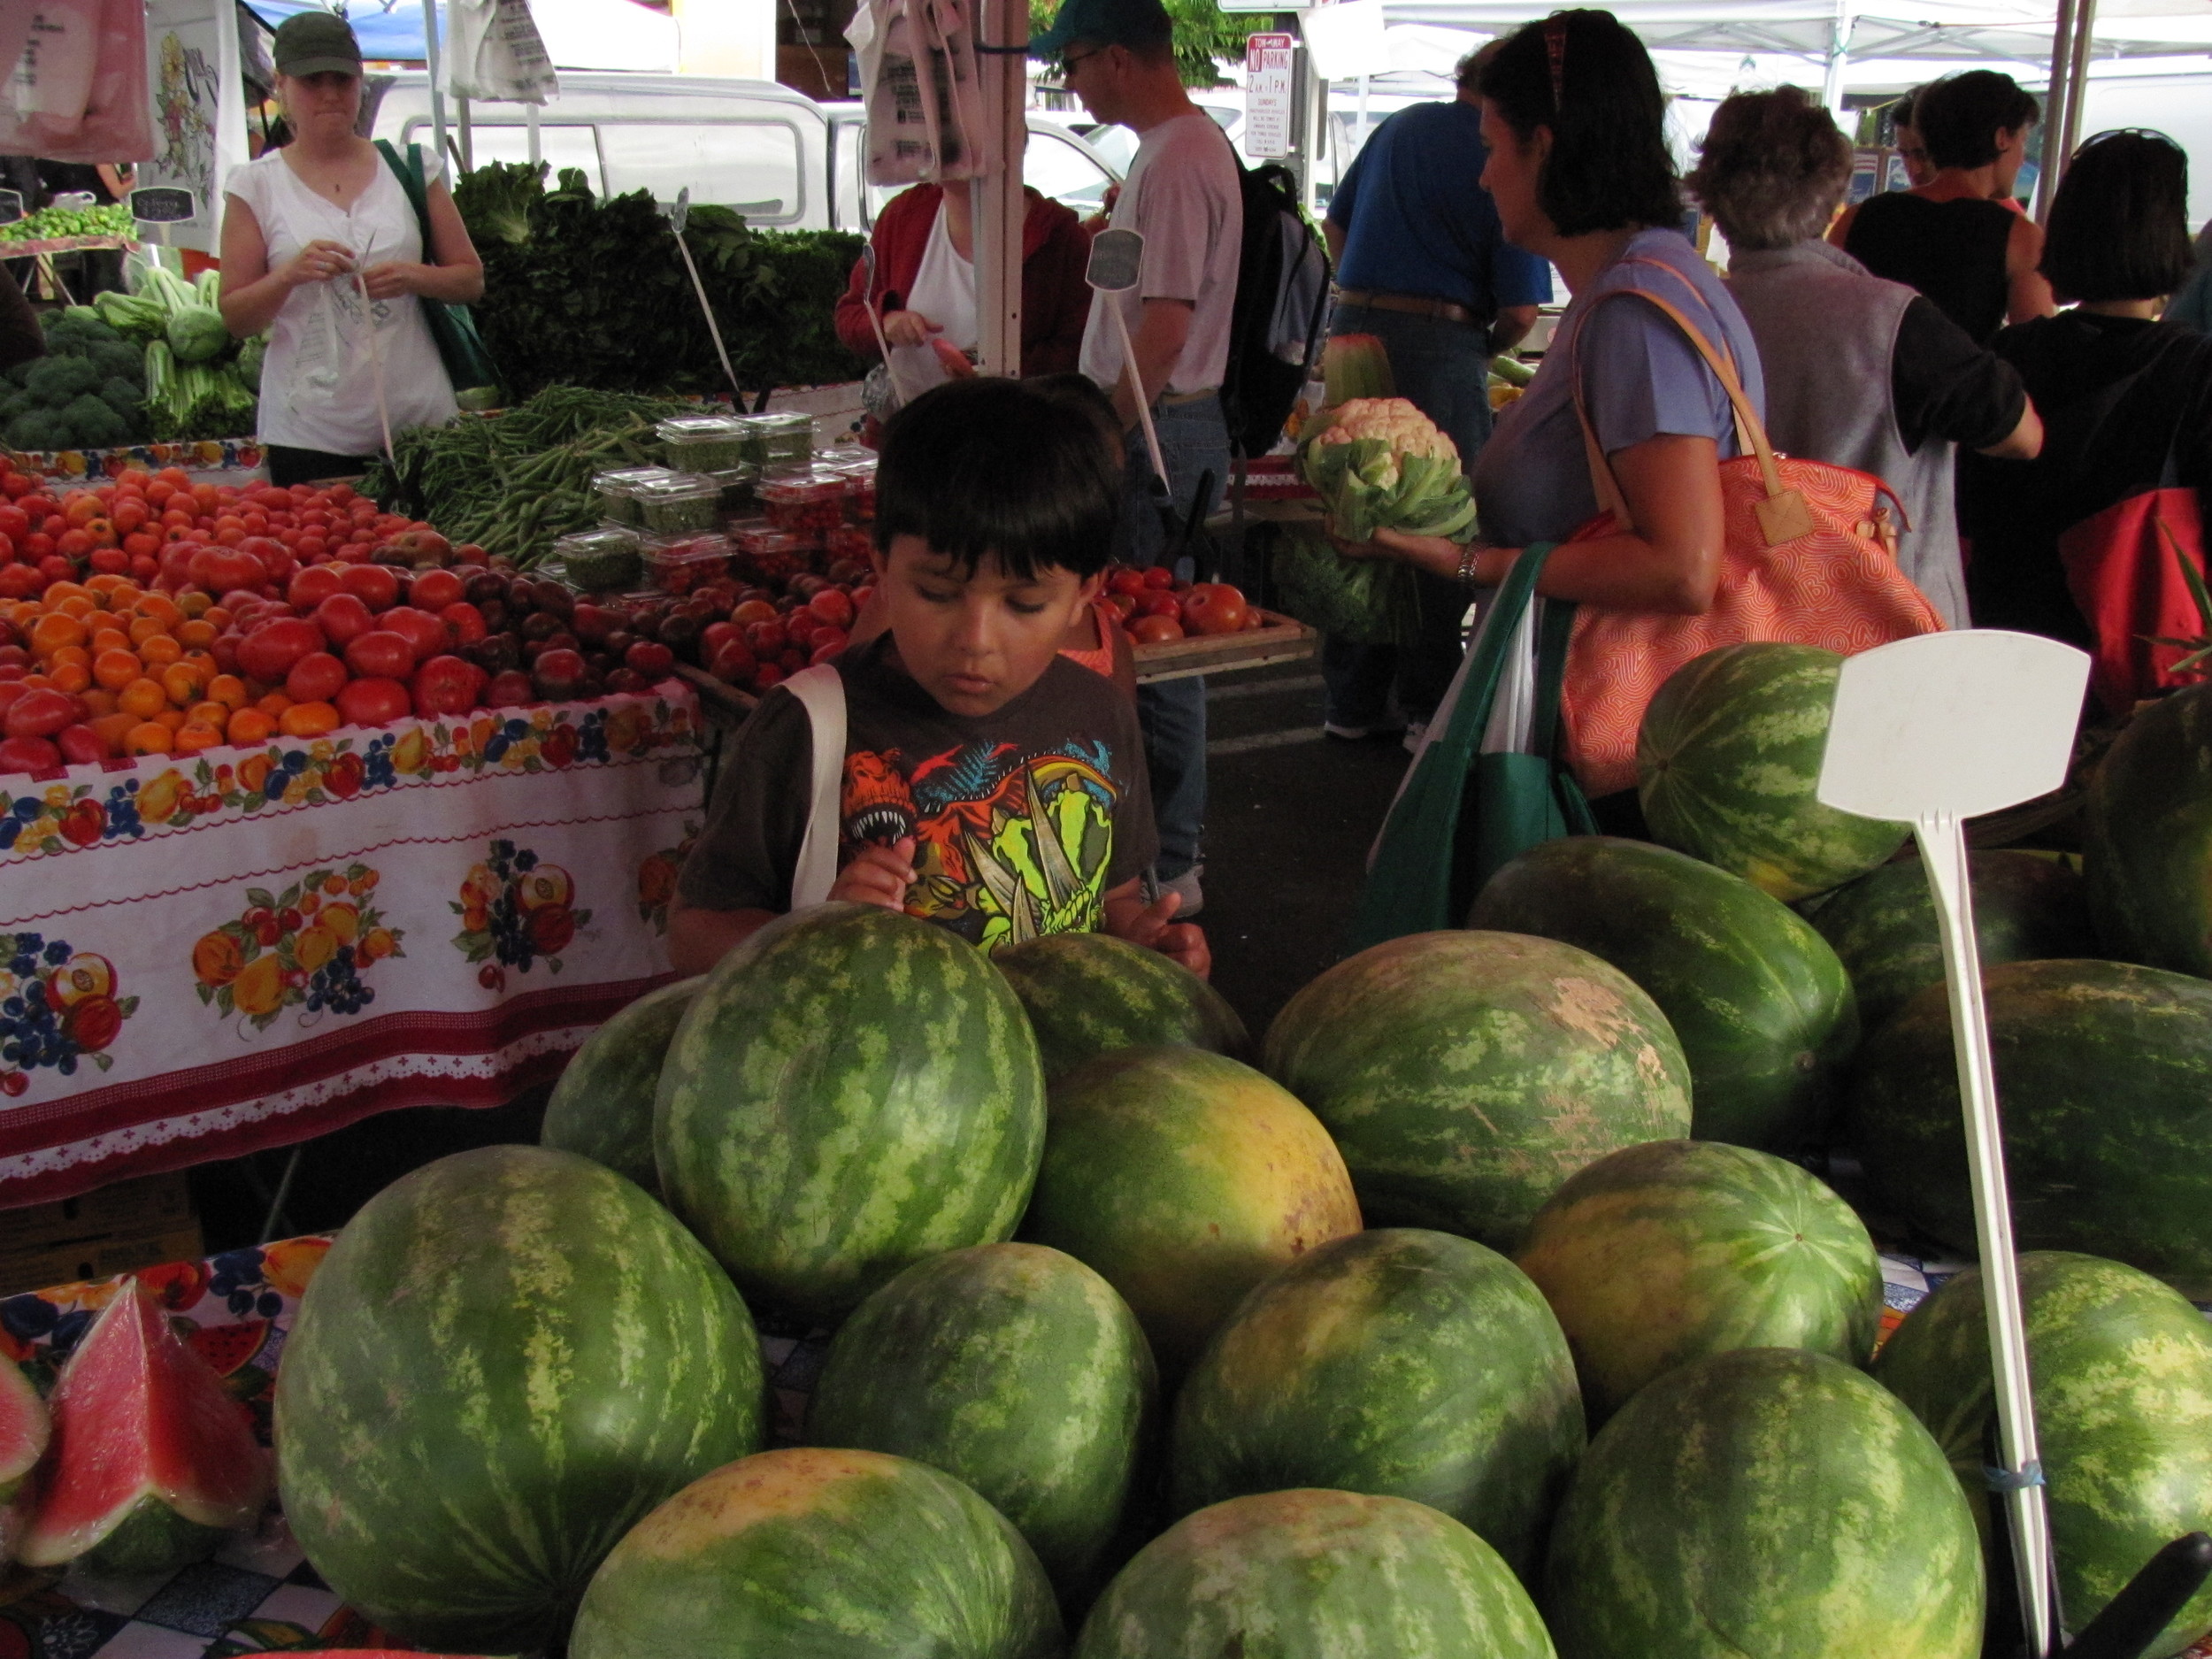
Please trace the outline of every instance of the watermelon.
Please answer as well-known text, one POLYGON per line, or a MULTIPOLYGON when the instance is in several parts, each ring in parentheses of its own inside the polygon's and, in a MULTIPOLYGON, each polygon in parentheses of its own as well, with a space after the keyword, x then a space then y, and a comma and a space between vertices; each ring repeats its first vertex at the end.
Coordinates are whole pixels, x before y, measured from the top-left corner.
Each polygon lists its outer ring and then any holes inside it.
POLYGON ((1243 1020, 1214 987, 1161 953, 1102 933, 1064 933, 1041 936, 996 952, 991 960, 1013 985, 1036 1034, 1047 1078, 1055 1078, 1098 1055, 1125 1048, 1182 1043, 1243 1059, 1250 1045, 1243 1020))
POLYGON ((1583 949, 1556 941, 1495 932, 1448 932, 1408 936, 1372 947, 1337 964, 1301 990, 1282 1008, 1264 1040, 1265 1069, 1312 1109, 1340 1147, 1371 1224, 1436 1227, 1509 1252, 1541 1202, 1573 1171, 1620 1147, 1687 1134, 1691 1122, 1688 1067, 1663 1012, 1624 974, 1583 949))
POLYGON ((2084 812, 2085 872, 2090 911, 2105 954, 2155 967, 2212 978, 2212 683, 2184 688, 2144 708, 2123 729, 2090 779, 2084 812))
MULTIPOLYGON (((157 1300, 131 1278, 104 1309, 65 1363, 51 1400, 51 1436, 39 1475, 36 1508, 17 1548, 17 1558, 35 1568, 74 1564, 97 1576, 131 1577, 166 1574, 213 1553, 228 1533, 255 1525, 269 1496, 268 1456, 255 1441, 250 1417, 213 1372, 172 1330, 157 1300)), ((10 1415, 18 1425, 9 1462, 17 1464, 41 1425, 19 1398, 10 1415)))
POLYGON ((1983 1566, 1974 1518, 1933 1438, 1898 1401, 1860 1371, 1824 1356, 1793 1348, 1749 1348, 1724 1353, 1672 1371, 1641 1392, 1597 1434, 1575 1475, 1554 1530, 1547 1567, 1545 1608, 1562 1659, 1978 1659, 1985 1613, 1983 1566))
POLYGON ((1107 1280, 1070 1256, 1041 1246, 1006 1242, 947 1253, 909 1268, 864 1302, 832 1340, 808 1406, 807 1437, 812 1444, 884 1451, 926 1463, 963 1480, 1008 1517, 1028 1542, 1064 1599, 1079 1601, 1094 1589, 1129 1512, 1156 1401, 1156 1365, 1136 1318, 1107 1280))
POLYGON ((575 1154, 526 1146, 495 1146, 451 1155, 415 1171, 373 1197, 345 1228, 304 1292, 279 1372, 273 1409, 281 1501, 294 1534, 319 1574, 349 1603, 384 1629, 432 1649, 515 1652, 546 1646, 560 1636, 595 1567, 634 1522, 694 1479, 762 1443, 764 1391, 758 1340, 745 1305, 702 1246, 638 1186, 575 1154))
MULTIPOLYGON (((1921 988, 1945 983, 1945 966, 1933 902, 1924 867, 1916 859, 1886 864, 1832 894, 1811 917, 1812 925, 1833 948, 1853 981, 1865 1027, 1870 1033, 1921 988)), ((2018 850, 1994 850, 1970 855, 1971 895, 1979 960, 1985 969, 1999 963, 2092 956, 2096 953, 2079 874, 2062 860, 2018 850)))
POLYGON ((656 1153, 667 1199, 752 1301, 810 1321, 833 1322, 905 1267, 935 1253, 1011 1237, 1031 1193, 1045 1132, 1043 1083, 1035 1041, 1014 991, 983 956, 946 929, 874 905, 833 902, 780 918, 725 957, 706 979, 666 1056, 656 1102, 656 1153))
MULTIPOLYGON (((1999 964, 1985 976, 1985 1002, 2001 1107, 2014 1230, 2021 1249, 2079 1250, 2123 1261, 2168 1279, 2191 1296, 2212 1296, 2212 1230, 2206 1227, 2207 1194, 2212 1190, 2212 983, 2190 976, 2116 962, 2072 960, 1999 964)), ((1877 1192, 1909 1221, 1954 1248, 1972 1248, 1975 1228, 1948 1008, 1942 988, 1920 992, 1863 1047, 1849 1099, 1852 1133, 1877 1192)))
POLYGON ((1114 1581, 1084 1623, 1072 1659, 1555 1659, 1552 1645, 1527 1594, 1494 1548, 1452 1517, 1409 1499, 1303 1488, 1244 1496, 1200 1510, 1148 1544, 1114 1581))
POLYGON ((1586 949, 1617 968, 1652 996, 1673 1027, 1692 1074, 1693 1134, 1699 1139, 1786 1151, 1814 1143, 1842 1087, 1842 1074, 1859 1036, 1859 1018, 1849 978, 1821 935, 1778 901, 1741 879, 1681 853, 1623 838, 1577 837, 1545 842, 1498 871, 1478 895, 1467 926, 1552 938, 1586 949))
POLYGON ((632 1002, 604 1022, 569 1060, 549 1099, 541 1133, 541 1146, 573 1152, 603 1164, 654 1194, 660 1190, 653 1143, 653 1110, 660 1070, 678 1025, 705 980, 702 975, 664 986, 632 1002))
MULTIPOLYGON (((2018 1261, 2039 1438, 2065 1625, 2073 1632, 2085 1625, 2160 1548, 2191 1531, 2212 1530, 2212 1325, 2177 1292, 2132 1268, 2088 1256, 2030 1251, 2018 1261)), ((1886 1344, 1872 1373, 1916 1414, 1943 1445, 1970 1506, 1986 1515, 1985 1436, 1995 1413, 1981 1272, 1970 1268, 1922 1302, 1886 1344)), ((2212 1586, 2206 1587, 2146 1652, 2146 1659, 2168 1659, 2212 1632, 2212 1586)), ((2010 1561, 1991 1561, 1990 1571, 2002 1586, 2011 1584, 2010 1561)))
POLYGON ((1591 1417, 1602 1423, 1654 1379, 1693 1361, 1739 1348, 1800 1348, 1857 1366, 1872 1356, 1883 1304, 1883 1279, 1876 1248, 1857 1215, 1829 1187, 1795 1164, 1752 1148, 1680 1140, 1627 1148, 1578 1171, 1538 1213, 1517 1261, 1549 1302, 1573 1352, 1591 1417))
POLYGON ((39 1496, 31 1474, 45 1453, 51 1436, 49 1408, 18 1364, 0 1362, 0 1561, 12 1559, 39 1496))
POLYGON ((673 1655, 750 1655, 829 1659, 879 1659, 896 1654, 941 1659, 1054 1659, 1064 1651, 1062 1626, 1047 1578, 1018 1531, 964 1484, 919 1462, 864 1450, 795 1448, 760 1453, 711 1471, 660 1505, 622 1540, 594 1577, 575 1624, 567 1659, 672 1659, 673 1655))
POLYGON ((1241 1494, 1311 1486, 1412 1499, 1450 1515, 1479 1534, 1522 1577, 1532 1575, 1548 1520, 1586 1440, 1572 1360, 1556 1322, 1534 1286, 1506 1259, 1476 1242, 1429 1230, 1381 1229, 1336 1240, 1310 1253, 1256 1288, 1214 1337, 1176 1402, 1171 1461, 1176 1510, 1186 1513, 1241 1494))
POLYGON ((1820 803, 1815 795, 1842 657, 1810 645, 1757 642, 1719 648, 1697 657, 1669 677, 1646 710, 1638 744, 1639 799, 1655 839, 1744 879, 1778 899, 1789 902, 1832 888, 1888 861, 1910 833, 1907 825, 1858 818, 1820 803))
POLYGON ((1063 1250, 1102 1273, 1133 1310, 1165 1374, 1179 1379, 1216 1327, 1255 1284, 1309 1249, 1360 1229, 1361 1215, 1343 1160, 1313 1113, 1267 1078, 1235 1061, 1196 1048, 1177 1046, 1123 1050, 1094 1060, 1053 1085, 1047 1145, 1024 1237, 1063 1250))

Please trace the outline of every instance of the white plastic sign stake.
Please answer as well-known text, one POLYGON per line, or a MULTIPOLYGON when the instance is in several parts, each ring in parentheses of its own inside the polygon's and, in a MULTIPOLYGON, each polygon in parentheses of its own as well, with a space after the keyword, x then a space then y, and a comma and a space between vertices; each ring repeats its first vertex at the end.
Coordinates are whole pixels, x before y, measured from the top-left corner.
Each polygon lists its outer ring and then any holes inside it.
MULTIPOLYGON (((1133 230, 1113 228, 1099 233, 1093 240, 1087 272, 1087 283, 1101 296, 1114 296, 1137 288, 1141 280, 1144 238, 1133 230)), ((1164 486, 1168 476, 1121 305, 1108 304, 1121 345, 1125 373, 1132 379, 1140 419, 1155 474, 1164 486)))
POLYGON ((688 273, 720 361, 738 401, 739 412, 742 412, 743 391, 729 359, 718 326, 694 260, 683 235, 688 215, 688 186, 685 186, 674 203, 662 204, 660 211, 668 219, 681 257, 688 273))
POLYGON ((1816 798, 1825 804, 1864 817, 1912 821, 1938 910, 1965 1122, 2003 1465, 1990 1477, 2006 1498, 2029 1654, 2039 1659, 2054 1652, 2053 1563, 2008 1198, 1996 1088, 1976 944, 1962 820, 2048 794, 2064 783, 2091 664, 2085 653, 2047 638, 2001 631, 1970 630, 1916 636, 1847 658, 1840 672, 1816 798))
POLYGON ((864 245, 861 257, 864 266, 864 308, 867 314, 883 360, 895 399, 902 406, 906 400, 905 393, 900 383, 896 366, 881 320, 874 294, 878 265, 875 249, 872 240, 864 245))

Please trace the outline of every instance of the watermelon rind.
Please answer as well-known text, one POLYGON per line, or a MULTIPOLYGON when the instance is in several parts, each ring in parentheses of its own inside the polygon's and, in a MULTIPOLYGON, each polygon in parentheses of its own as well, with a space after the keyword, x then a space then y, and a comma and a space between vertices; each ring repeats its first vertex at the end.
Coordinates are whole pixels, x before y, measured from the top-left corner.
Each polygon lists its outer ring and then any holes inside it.
POLYGON ((2083 812, 2084 870, 2090 910, 2105 955, 2172 971, 2212 978, 2212 684, 2189 686, 2142 708, 2120 732, 2089 780, 2083 812))
POLYGON ((907 1265, 946 1250, 1011 1237, 1031 1194, 1044 1138, 1044 1083, 1034 1038, 1016 994, 984 956, 944 928, 875 905, 835 902, 790 914, 761 929, 717 964, 682 1020, 662 1069, 654 1117, 657 1166, 667 1201, 729 1272, 749 1302, 808 1321, 834 1322, 907 1265))
POLYGON ((1148 1545, 1117 1578, 1084 1622, 1072 1659, 1220 1659, 1239 1655, 1294 1659, 1555 1659, 1553 1645, 1526 1591, 1491 1546, 1450 1517, 1408 1499, 1319 1489, 1292 1489, 1240 1497, 1199 1510, 1148 1545))
POLYGON ((1575 1356, 1591 1418, 1601 1424, 1649 1382, 1684 1364, 1730 1349, 1799 1347, 1857 1367, 1870 1358, 1879 1329, 1884 1283, 1877 1248, 1860 1217, 1832 1189, 1793 1163, 1751 1148, 1684 1140, 1626 1148, 1577 1173, 1540 1210, 1517 1261, 1549 1302, 1575 1356))
POLYGON ((1750 883, 1685 854, 1644 842, 1609 837, 1572 837, 1545 842, 1496 872, 1475 900, 1467 926, 1542 936, 1580 947, 1617 967, 1654 998, 1678 1039, 1692 1077, 1693 1135, 1786 1153, 1816 1143, 1842 1087, 1844 1071, 1859 1038, 1860 1020, 1852 983, 1835 953, 1807 921, 1750 883))
POLYGON ((1264 1069, 1312 1109, 1341 1149, 1369 1224, 1452 1231, 1509 1254, 1540 1203, 1574 1171, 1623 1146, 1687 1135, 1692 1123, 1689 1070, 1668 1020, 1651 997, 1616 968, 1573 945, 1514 933, 1454 931, 1410 935, 1372 947, 1332 967, 1289 999, 1264 1040, 1264 1069))
POLYGON ((451 1155, 413 1172, 369 1201, 340 1235, 303 1294, 278 1378, 273 1410, 281 1497, 293 1533, 325 1582, 375 1624, 430 1649, 504 1653, 542 1647, 561 1635, 594 1570, 634 1522, 698 1476, 761 1445, 765 1394, 758 1337, 740 1296, 699 1243, 638 1186, 579 1156, 532 1146, 496 1146, 451 1155))
POLYGON ((18 1544, 29 1521, 37 1496, 32 1476, 50 1441, 50 1416, 46 1403, 19 1364, 0 1363, 0 1561, 13 1559, 18 1544))
MULTIPOLYGON (((2212 983, 2187 975, 2115 961, 2077 960, 2000 964, 1984 976, 1985 1002, 2000 1100, 2014 1230, 2020 1248, 2078 1251, 2115 1259, 2157 1275, 2193 1297, 2212 1296, 2212 1231, 2206 1226, 2206 1193, 2212 1185, 2212 983)), ((1848 1127, 1878 1195, 1912 1225, 1954 1248, 1973 1248, 1975 1223, 1947 994, 1933 987, 1914 997, 1863 1046, 1849 1094, 1848 1127)))
POLYGON ((1058 1659, 1064 1634, 1049 1583, 1019 1532, 970 1488, 940 1471, 911 1460, 856 1449, 791 1448, 762 1453, 710 1472, 644 1517, 606 1559, 585 1595, 568 1649, 568 1659, 673 1659, 674 1655, 755 1655, 810 1659, 879 1659, 893 1655, 930 1655, 930 1659, 1058 1659))
POLYGON ((1004 1242, 943 1254, 908 1269, 866 1300, 833 1338, 807 1406, 806 1437, 812 1445, 882 1451, 927 1463, 963 1480, 1009 1519, 1030 1544, 1066 1604, 1087 1600, 1130 1520, 1156 1407, 1156 1368, 1136 1317, 1106 1280, 1071 1256, 1042 1246, 1004 1242))
POLYGON ((1595 1436, 1571 1483, 1550 1540, 1543 1606, 1562 1659, 1978 1659, 1985 1624, 1983 1562, 1974 1519, 1937 1442, 1902 1404, 1859 1371, 1802 1349, 1760 1348, 1730 1351, 1672 1371, 1641 1392, 1595 1436))
POLYGON ((1640 803, 1655 840, 1738 875, 1780 900, 1793 901, 1830 889, 1885 863, 1904 844, 1909 826, 1848 814, 1818 802, 1816 794, 1842 657, 1817 647, 1755 641, 1710 649, 1675 671, 1655 695, 1644 715, 1637 750, 1640 803))
POLYGON ((549 1094, 539 1144, 590 1157, 657 1194, 660 1189, 653 1143, 653 1111, 660 1070, 675 1031, 706 979, 697 976, 660 987, 632 1002, 606 1020, 572 1056, 549 1094))
POLYGON ((1477 1532, 1524 1578, 1535 1571, 1544 1532, 1585 1442, 1583 1407, 1566 1340, 1536 1286, 1508 1260, 1476 1242, 1429 1230, 1378 1229, 1322 1245, 1254 1289, 1212 1340, 1176 1401, 1171 1458, 1175 1509, 1184 1514, 1238 1495, 1297 1487, 1325 1487, 1411 1499, 1449 1515, 1477 1532))
MULTIPOLYGON (((1852 979, 1866 1030, 1873 1031, 1921 989, 1945 982, 1945 965, 1933 900, 1924 865, 1913 858, 1887 864, 1832 893, 1811 916, 1811 924, 1832 946, 1852 979)), ((2011 961, 2093 957, 2097 953, 2079 874, 2062 859, 2014 849, 1970 854, 1971 895, 1978 957, 1984 969, 2011 961)))
MULTIPOLYGON (((2124 1264, 2071 1253, 2029 1252, 2017 1258, 2036 1417, 2064 1627, 2078 1633, 2162 1547, 2193 1532, 2212 1530, 2212 1325, 2177 1291, 2124 1264)), ((1919 1304, 1885 1346, 1872 1374, 1919 1416, 1942 1444, 1970 1505, 1986 1519, 1985 1436, 1995 1409, 1980 1271, 1969 1268, 1919 1304)), ((2212 1586, 2200 1591, 2143 1654, 2146 1659, 2170 1659, 2212 1632, 2212 1586)), ((2010 1563, 1990 1561, 1993 1584, 2010 1585, 2010 1563)))
POLYGON ((1202 1049, 1170 1046, 1124 1050, 1099 1056, 1054 1083, 1045 1156, 1022 1236, 1066 1252, 1095 1270, 1122 1295, 1143 1327, 1165 1379, 1178 1381, 1214 1330, 1254 1284, 1320 1243, 1360 1231, 1361 1214, 1343 1159, 1321 1124, 1298 1100, 1254 1069, 1202 1049))
POLYGON ((232 1536, 234 1529, 205 1525, 188 1518, 157 1497, 149 1494, 139 1498, 100 1542, 74 1559, 73 1566, 81 1572, 101 1578, 145 1578, 173 1573, 191 1563, 207 1559, 232 1536))
POLYGON ((1071 933, 1045 935, 998 951, 990 958, 1012 985, 1031 1021, 1048 1080, 1101 1054, 1127 1048, 1182 1043, 1244 1060, 1249 1048, 1249 1037, 1241 1018, 1212 986, 1163 954, 1102 933, 1071 933))

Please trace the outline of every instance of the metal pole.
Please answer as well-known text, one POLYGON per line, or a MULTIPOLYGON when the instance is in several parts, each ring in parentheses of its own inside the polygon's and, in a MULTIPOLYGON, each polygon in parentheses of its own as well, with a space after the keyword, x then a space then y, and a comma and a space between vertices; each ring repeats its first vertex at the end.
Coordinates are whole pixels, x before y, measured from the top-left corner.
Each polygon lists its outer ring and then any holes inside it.
POLYGON ((1831 36, 1831 47, 1824 76, 1823 104, 1840 123, 1844 110, 1844 74, 1849 60, 1849 44, 1855 21, 1850 0, 1837 0, 1831 36))
POLYGON ((442 162, 446 157, 448 139, 443 98, 439 83, 440 58, 436 0, 423 0, 423 23, 435 150, 442 162))
POLYGON ((2097 0, 2078 0, 2075 22, 2075 35, 2069 63, 2069 85, 2064 124, 2062 157, 2069 161, 2078 146, 2085 103, 2086 81, 2093 37, 2097 0))
POLYGON ((1025 110, 1028 20, 1026 0, 982 0, 979 20, 981 42, 995 49, 979 54, 987 127, 982 148, 985 171, 969 185, 973 196, 979 358, 982 373, 1018 378, 1021 371, 1021 257, 1025 207, 1023 181, 1026 134, 1025 110))
POLYGON ((2050 62, 2050 83, 2043 119, 2045 138, 2044 160, 2039 178, 2033 212, 2039 220, 2046 220, 2063 163, 2062 135, 2067 117, 2066 96, 2078 0, 2060 0, 2050 62), (2061 142, 2055 146, 2055 136, 2061 142))
POLYGON ((456 108, 461 170, 465 173, 473 170, 471 117, 471 100, 465 96, 456 96, 456 108))
POLYGON ((526 124, 527 138, 527 160, 534 168, 541 159, 539 106, 535 103, 526 104, 526 124))

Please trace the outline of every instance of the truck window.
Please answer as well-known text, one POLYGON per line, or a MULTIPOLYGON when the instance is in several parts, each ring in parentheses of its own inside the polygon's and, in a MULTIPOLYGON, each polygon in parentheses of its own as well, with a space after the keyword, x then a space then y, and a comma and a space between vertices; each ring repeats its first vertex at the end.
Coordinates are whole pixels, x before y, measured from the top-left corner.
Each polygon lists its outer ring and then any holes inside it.
POLYGON ((609 192, 618 195, 643 188, 659 200, 671 201, 687 186, 693 200, 728 206, 756 225, 791 224, 802 219, 805 208, 801 167, 801 135, 794 123, 758 120, 707 123, 603 122, 598 129, 609 192))
POLYGON ((1063 203, 1086 217, 1102 209, 1104 194, 1112 178, 1090 155, 1059 135, 1032 129, 1027 137, 1024 165, 1025 183, 1047 197, 1063 203))
MULTIPOLYGON (((555 188, 561 172, 571 168, 582 171, 595 194, 603 194, 603 180, 595 129, 588 124, 540 125, 540 158, 548 164, 547 188, 555 188)), ((474 161, 479 167, 489 162, 524 163, 528 159, 529 141, 526 125, 503 120, 488 123, 471 119, 471 145, 474 161)), ((418 119, 406 122, 401 142, 422 143, 427 149, 434 138, 429 120, 418 119)), ((449 126, 449 142, 457 149, 457 129, 449 126)))

